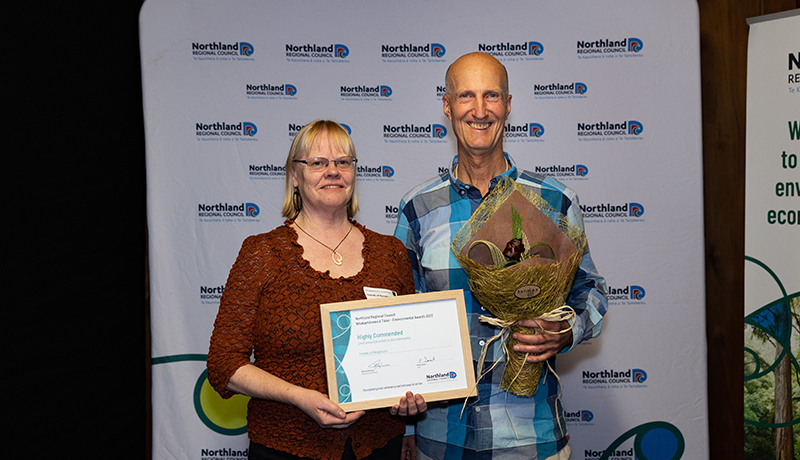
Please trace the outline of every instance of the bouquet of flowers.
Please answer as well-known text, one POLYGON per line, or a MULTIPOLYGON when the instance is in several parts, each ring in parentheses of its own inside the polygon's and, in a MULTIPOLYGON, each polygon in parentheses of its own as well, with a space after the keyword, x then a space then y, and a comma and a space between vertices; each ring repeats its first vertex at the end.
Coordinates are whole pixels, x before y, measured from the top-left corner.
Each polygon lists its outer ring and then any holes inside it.
POLYGON ((534 395, 542 373, 542 363, 527 363, 524 355, 513 351, 513 347, 518 341, 513 338, 512 333, 533 334, 542 332, 536 329, 519 326, 517 322, 524 319, 551 319, 547 315, 563 306, 571 286, 586 245, 585 233, 570 222, 532 190, 506 178, 500 182, 456 235, 451 244, 451 250, 468 275, 473 296, 497 318, 481 316, 481 320, 500 327, 500 333, 486 343, 480 359, 478 372, 480 377, 486 352, 492 341, 506 336, 505 347, 506 364, 500 387, 518 395, 534 395))

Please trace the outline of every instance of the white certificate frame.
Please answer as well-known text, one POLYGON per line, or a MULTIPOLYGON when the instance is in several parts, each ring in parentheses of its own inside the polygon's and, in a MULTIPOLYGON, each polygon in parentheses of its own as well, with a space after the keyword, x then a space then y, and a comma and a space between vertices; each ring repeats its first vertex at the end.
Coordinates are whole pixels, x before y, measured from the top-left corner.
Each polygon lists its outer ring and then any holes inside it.
POLYGON ((347 412, 394 406, 408 390, 421 395, 429 402, 477 396, 473 361, 463 291, 455 290, 324 304, 320 305, 329 397, 347 412), (376 382, 388 374, 405 370, 405 381, 397 382, 387 381, 385 385, 376 388, 376 382), (361 367, 360 373, 346 372, 345 365, 348 359, 360 363, 370 360, 368 368, 361 367), (435 343, 435 347, 403 349, 406 340, 411 344, 428 344, 435 343), (374 335, 370 333, 356 334, 366 326, 375 331, 374 335), (403 337, 406 327, 412 327, 412 333, 403 337), (412 313, 431 310, 429 314, 421 315, 412 313), (437 360, 435 355, 442 353, 444 358, 437 360))

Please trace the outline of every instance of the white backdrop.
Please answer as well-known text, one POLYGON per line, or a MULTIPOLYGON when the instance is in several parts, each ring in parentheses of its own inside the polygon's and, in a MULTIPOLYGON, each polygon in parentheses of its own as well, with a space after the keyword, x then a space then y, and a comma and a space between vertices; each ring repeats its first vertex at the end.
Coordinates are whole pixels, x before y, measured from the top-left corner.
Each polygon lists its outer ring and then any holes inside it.
POLYGON ((241 458, 246 445, 242 400, 223 403, 205 384, 205 355, 224 282, 244 237, 279 226, 284 186, 283 166, 294 133, 315 118, 331 118, 349 127, 359 155, 358 190, 361 209, 356 219, 377 232, 392 234, 400 197, 414 185, 440 172, 455 153, 455 141, 441 105, 445 69, 460 55, 477 50, 493 53, 508 67, 513 110, 507 126, 505 149, 522 168, 556 176, 579 193, 593 256, 613 293, 602 336, 559 359, 574 459, 625 459, 707 459, 707 426, 698 11, 696 1, 511 1, 491 4, 472 0, 376 2, 356 1, 148 0, 141 9, 140 26, 146 127, 152 321, 154 459, 241 458))

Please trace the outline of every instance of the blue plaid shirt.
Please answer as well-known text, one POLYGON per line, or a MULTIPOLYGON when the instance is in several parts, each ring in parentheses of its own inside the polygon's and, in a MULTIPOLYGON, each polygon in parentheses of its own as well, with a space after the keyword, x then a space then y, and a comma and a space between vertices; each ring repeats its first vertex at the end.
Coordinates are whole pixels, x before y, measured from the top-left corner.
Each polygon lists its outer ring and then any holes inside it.
MULTIPOLYGON (((543 460, 555 454, 566 446, 568 439, 563 410, 559 397, 560 386, 553 373, 545 372, 535 395, 527 398, 498 390, 504 367, 501 361, 478 385, 479 400, 477 404, 469 404, 461 417, 462 401, 452 401, 448 407, 434 404, 416 420, 416 443, 422 453, 435 459, 458 459, 471 460, 508 459, 543 460)), ((394 235, 406 245, 412 267, 417 293, 457 289, 464 289, 473 358, 477 360, 486 341, 498 333, 497 329, 480 322, 479 315, 490 315, 471 295, 467 276, 449 249, 451 240, 483 201, 480 190, 459 180, 451 174, 458 161, 457 155, 450 165, 450 171, 425 182, 411 190, 400 202, 399 219, 394 235)), ((607 305, 605 280, 598 274, 587 246, 566 302, 578 313, 573 325, 573 344, 562 351, 567 351, 582 341, 599 336, 607 305)), ((514 161, 506 154, 510 169, 492 180, 490 186, 491 191, 502 176, 506 176, 531 189, 583 230, 583 220, 576 193, 555 179, 524 171, 519 172, 514 161)), ((486 357, 485 370, 502 357, 502 344, 499 340, 492 343, 486 357)), ((549 363, 555 370, 555 357, 549 363)))

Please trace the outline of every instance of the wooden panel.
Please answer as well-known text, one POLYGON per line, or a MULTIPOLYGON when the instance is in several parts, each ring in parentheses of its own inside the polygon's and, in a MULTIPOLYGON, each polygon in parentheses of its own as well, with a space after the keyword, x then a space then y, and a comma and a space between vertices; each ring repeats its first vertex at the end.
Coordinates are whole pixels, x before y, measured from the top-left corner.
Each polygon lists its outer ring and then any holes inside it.
POLYGON ((753 2, 718 0, 699 0, 701 48, 703 143, 707 310, 709 435, 711 460, 743 459, 743 406, 744 228, 745 128, 748 18, 798 8, 797 0, 765 0, 753 2))

